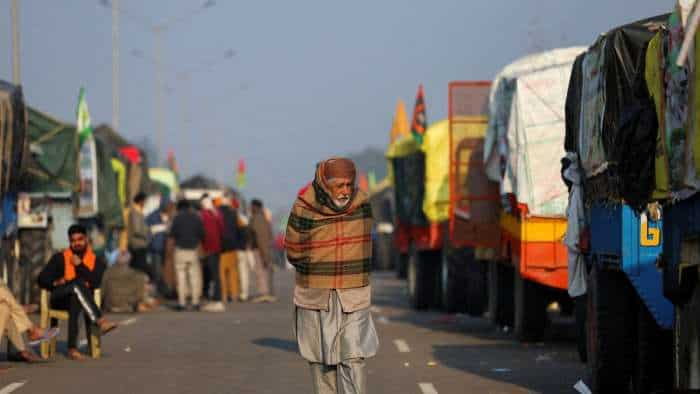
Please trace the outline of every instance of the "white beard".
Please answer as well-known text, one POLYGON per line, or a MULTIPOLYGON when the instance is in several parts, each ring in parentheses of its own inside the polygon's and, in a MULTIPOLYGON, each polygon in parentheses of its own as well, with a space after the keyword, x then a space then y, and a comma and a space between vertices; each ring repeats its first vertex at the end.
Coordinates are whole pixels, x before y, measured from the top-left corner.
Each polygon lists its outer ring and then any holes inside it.
POLYGON ((334 199, 334 204, 339 208, 345 208, 348 204, 350 201, 349 199, 341 201, 341 200, 334 199))

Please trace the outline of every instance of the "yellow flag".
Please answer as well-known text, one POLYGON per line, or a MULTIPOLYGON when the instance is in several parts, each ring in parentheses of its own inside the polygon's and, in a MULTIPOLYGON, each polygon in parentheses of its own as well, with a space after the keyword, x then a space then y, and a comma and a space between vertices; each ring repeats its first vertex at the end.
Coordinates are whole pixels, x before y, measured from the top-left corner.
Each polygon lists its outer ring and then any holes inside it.
POLYGON ((392 124, 391 133, 391 137, 390 141, 393 142, 399 138, 399 137, 408 136, 410 135, 409 125, 406 112, 405 106, 402 100, 399 99, 397 103, 395 114, 392 124))

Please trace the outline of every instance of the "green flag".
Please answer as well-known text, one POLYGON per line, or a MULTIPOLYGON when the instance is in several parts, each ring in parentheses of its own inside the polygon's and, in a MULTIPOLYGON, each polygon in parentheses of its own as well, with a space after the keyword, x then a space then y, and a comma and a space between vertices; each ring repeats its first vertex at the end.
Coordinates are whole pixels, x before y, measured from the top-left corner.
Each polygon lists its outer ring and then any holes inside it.
POLYGON ((376 177, 374 170, 370 170, 368 173, 368 178, 369 186, 370 190, 373 190, 376 186, 377 182, 376 177))
POLYGON ((87 103, 85 96, 85 90, 82 86, 80 90, 77 109, 77 127, 79 138, 80 147, 83 143, 83 142, 91 136, 93 132, 87 103))

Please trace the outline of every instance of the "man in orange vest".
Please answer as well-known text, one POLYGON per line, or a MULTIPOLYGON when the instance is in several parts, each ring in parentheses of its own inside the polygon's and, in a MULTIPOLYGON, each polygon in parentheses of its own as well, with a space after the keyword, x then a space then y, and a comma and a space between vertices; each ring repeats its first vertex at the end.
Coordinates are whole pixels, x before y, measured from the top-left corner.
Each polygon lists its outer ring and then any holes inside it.
POLYGON ((54 255, 40 273, 38 281, 40 287, 51 291, 51 308, 56 309, 67 310, 69 314, 68 333, 68 358, 80 361, 85 360, 86 356, 79 352, 77 345, 77 339, 79 331, 78 325, 80 313, 84 312, 87 327, 98 327, 101 336, 116 328, 116 324, 109 321, 104 317, 94 301, 94 289, 99 288, 106 265, 102 258, 97 258, 89 245, 86 228, 80 225, 72 225, 68 231, 70 247, 65 250, 54 255))

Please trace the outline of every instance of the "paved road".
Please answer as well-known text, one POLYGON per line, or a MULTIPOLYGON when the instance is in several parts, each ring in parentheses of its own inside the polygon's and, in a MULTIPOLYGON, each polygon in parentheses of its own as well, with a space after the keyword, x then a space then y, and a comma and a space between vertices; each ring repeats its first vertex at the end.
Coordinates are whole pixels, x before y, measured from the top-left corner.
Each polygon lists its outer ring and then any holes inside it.
MULTIPOLYGON (((128 323, 105 338, 103 359, 81 363, 66 360, 60 353, 50 364, 30 365, 11 363, 12 369, 0 376, 0 394, 19 393, 170 393, 310 393, 309 374, 306 365, 297 354, 290 327, 292 308, 290 297, 292 275, 286 271, 276 274, 277 288, 282 300, 275 304, 234 304, 226 313, 179 313, 168 310, 139 315, 115 315, 111 317, 128 323)), ((381 342, 379 355, 368 362, 370 393, 560 393, 575 392, 572 387, 585 371, 578 361, 573 341, 560 339, 569 335, 571 327, 556 327, 545 343, 522 345, 492 327, 483 319, 444 315, 432 312, 414 312, 407 307, 405 300, 405 283, 388 274, 376 274, 374 278, 374 316, 381 342)))

